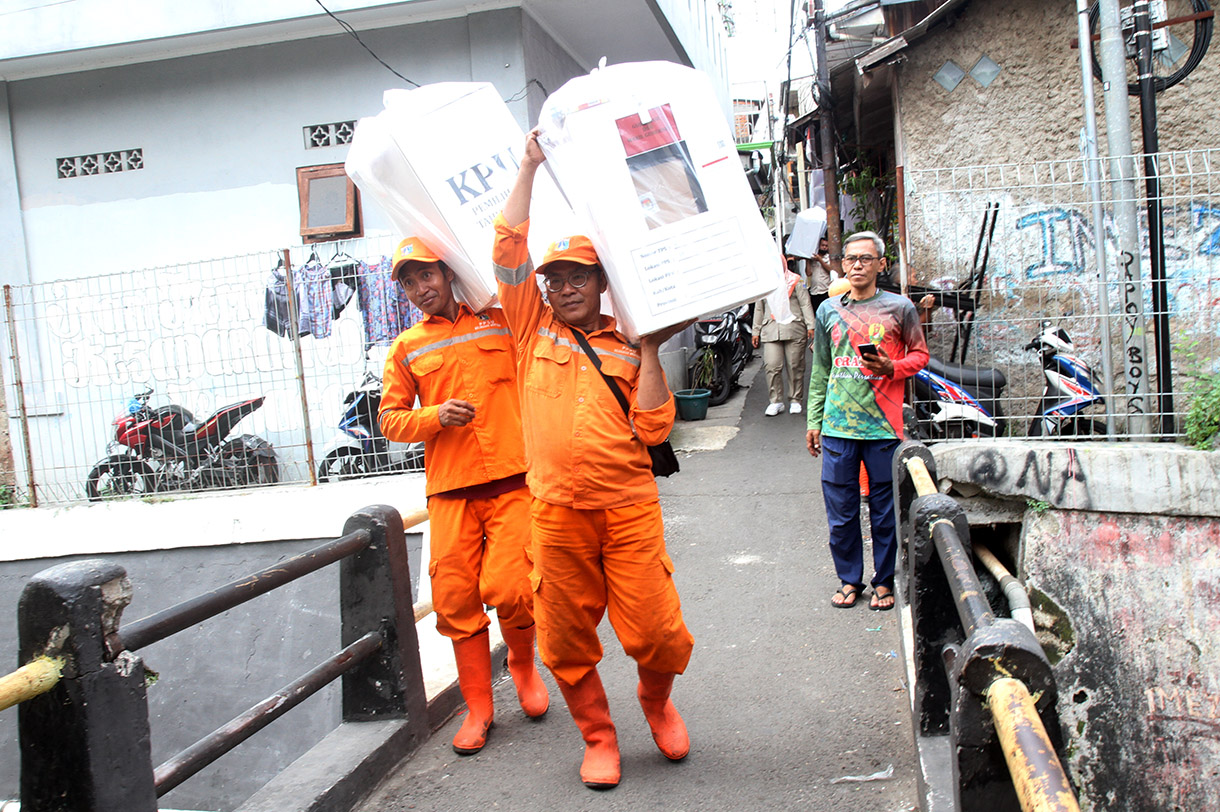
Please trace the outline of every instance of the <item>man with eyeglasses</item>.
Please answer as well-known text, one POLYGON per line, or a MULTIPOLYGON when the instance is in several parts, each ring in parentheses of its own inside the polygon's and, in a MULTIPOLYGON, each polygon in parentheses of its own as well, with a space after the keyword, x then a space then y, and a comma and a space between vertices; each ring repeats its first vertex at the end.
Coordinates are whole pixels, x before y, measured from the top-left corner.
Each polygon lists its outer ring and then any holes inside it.
POLYGON ((676 409, 657 355, 661 344, 687 325, 679 325, 642 338, 638 347, 631 344, 600 311, 600 298, 608 283, 592 243, 582 235, 553 242, 537 269, 549 294, 544 302, 527 247, 530 201, 535 173, 544 159, 534 131, 529 134, 516 181, 497 223, 493 255, 501 303, 515 337, 532 508, 535 605, 539 652, 556 680, 586 744, 580 778, 590 788, 607 789, 620 783, 621 769, 616 732, 597 667, 603 653, 596 629, 606 611, 625 652, 637 661, 637 695, 658 749, 670 760, 682 760, 691 748, 686 728, 670 697, 674 676, 685 671, 694 643, 683 621, 670 558, 666 553, 659 495, 646 446, 663 443, 672 428, 676 409), (627 415, 609 387, 619 389, 630 408, 627 415), (590 346, 594 361, 581 346, 582 340, 590 346))
POLYGON ((549 707, 549 695, 534 662, 535 629, 532 591, 529 582, 529 494, 525 484, 525 459, 515 372, 514 345, 503 312, 491 307, 478 314, 454 295, 454 272, 421 240, 411 236, 400 243, 393 257, 392 274, 425 318, 396 338, 386 359, 379 419, 383 435, 396 442, 424 442, 430 537, 429 573, 438 632, 452 640, 460 690, 469 710, 451 745, 460 756, 478 753, 485 745, 494 716, 488 618, 483 604, 494 606, 508 653, 508 666, 522 709, 531 719, 543 716, 549 707))
POLYGON ((877 288, 877 276, 885 269, 884 242, 874 232, 856 232, 845 241, 842 269, 850 289, 823 302, 815 317, 813 361, 807 416, 807 446, 813 457, 825 452, 822 465, 822 489, 830 530, 830 549, 841 586, 830 601, 837 608, 853 608, 863 589, 863 541, 860 520, 859 470, 862 461, 868 475, 868 496, 874 566, 870 610, 892 610, 897 541, 893 506, 891 459, 902 437, 904 381, 928 363, 928 352, 916 307, 906 298, 877 288))

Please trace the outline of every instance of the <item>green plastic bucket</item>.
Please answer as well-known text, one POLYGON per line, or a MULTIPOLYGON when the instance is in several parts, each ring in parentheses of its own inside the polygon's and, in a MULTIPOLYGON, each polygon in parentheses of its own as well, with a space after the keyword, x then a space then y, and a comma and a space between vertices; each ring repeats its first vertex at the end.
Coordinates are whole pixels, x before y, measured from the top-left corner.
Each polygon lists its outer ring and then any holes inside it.
POLYGON ((675 391, 676 408, 680 418, 688 421, 705 419, 709 403, 710 390, 704 389, 687 389, 675 391))

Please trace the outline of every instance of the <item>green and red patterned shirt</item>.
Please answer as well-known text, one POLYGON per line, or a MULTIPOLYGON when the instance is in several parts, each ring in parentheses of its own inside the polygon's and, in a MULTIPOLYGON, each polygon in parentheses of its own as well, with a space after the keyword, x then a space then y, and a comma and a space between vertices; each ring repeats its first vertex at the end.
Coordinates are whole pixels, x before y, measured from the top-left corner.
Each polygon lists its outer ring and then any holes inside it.
POLYGON ((926 365, 928 358, 927 346, 915 306, 906 298, 883 290, 862 301, 851 300, 849 292, 821 303, 816 313, 812 373, 808 400, 807 427, 829 436, 860 440, 902 438, 902 409, 905 380, 926 365), (892 377, 877 375, 863 367, 856 346, 870 342, 882 349, 893 360, 894 372, 892 377))

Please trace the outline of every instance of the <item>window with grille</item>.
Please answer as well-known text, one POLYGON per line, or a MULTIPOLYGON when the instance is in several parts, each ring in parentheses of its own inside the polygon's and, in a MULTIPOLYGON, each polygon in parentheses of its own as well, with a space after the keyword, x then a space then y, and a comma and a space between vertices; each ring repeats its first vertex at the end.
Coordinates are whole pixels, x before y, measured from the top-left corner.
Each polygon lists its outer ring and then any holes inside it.
POLYGON ((345 121, 333 123, 309 125, 303 128, 305 149, 313 149, 350 144, 355 128, 356 121, 345 121))
POLYGON ((143 168, 142 147, 73 157, 65 157, 57 159, 57 174, 60 179, 138 170, 143 168))

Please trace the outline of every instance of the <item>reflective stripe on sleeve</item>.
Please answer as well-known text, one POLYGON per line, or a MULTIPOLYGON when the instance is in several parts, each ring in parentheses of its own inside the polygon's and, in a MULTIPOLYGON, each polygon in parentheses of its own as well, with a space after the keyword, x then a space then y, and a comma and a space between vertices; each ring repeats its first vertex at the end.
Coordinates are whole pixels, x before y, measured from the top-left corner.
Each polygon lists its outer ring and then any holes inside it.
POLYGON ((515 286, 521 284, 530 279, 534 272, 534 267, 531 259, 527 257, 526 261, 515 268, 510 268, 493 263, 494 272, 498 281, 506 285, 515 286))

